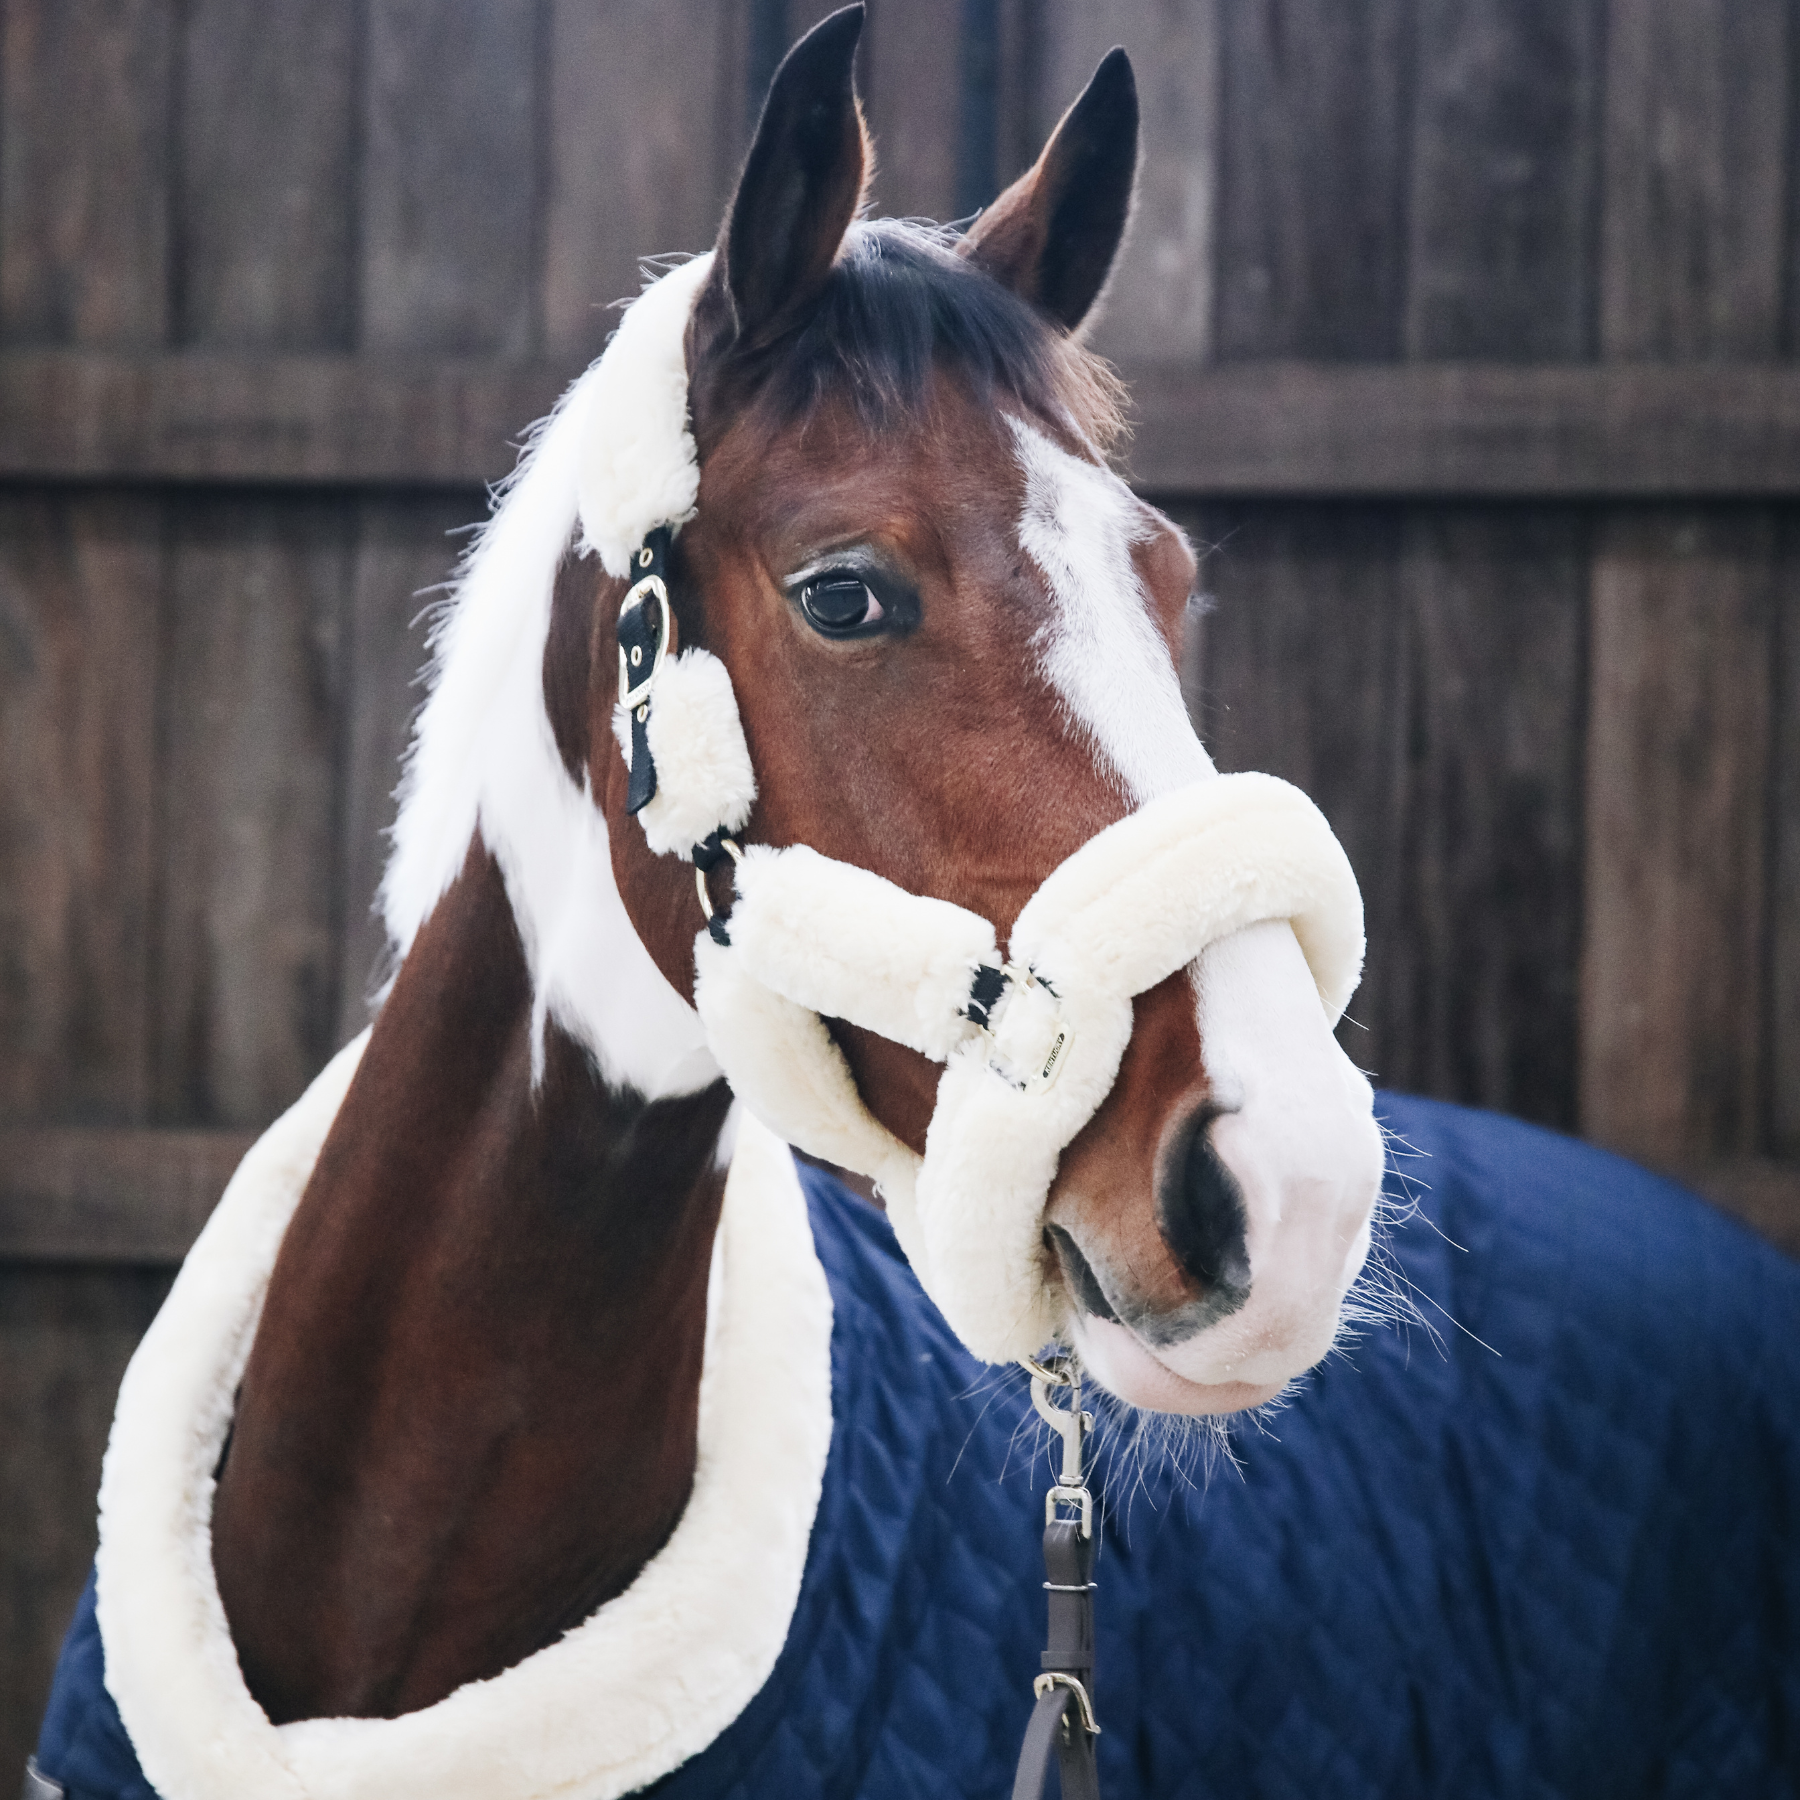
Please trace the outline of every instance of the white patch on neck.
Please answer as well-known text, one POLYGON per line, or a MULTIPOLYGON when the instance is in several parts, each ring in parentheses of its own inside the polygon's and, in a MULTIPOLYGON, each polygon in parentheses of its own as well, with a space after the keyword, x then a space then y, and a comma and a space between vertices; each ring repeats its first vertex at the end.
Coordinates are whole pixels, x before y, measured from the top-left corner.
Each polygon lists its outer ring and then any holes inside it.
POLYGON ((1008 417, 1027 485, 1019 528, 1020 545, 1045 578, 1057 611, 1034 641, 1044 672, 1079 726, 1089 735, 1103 766, 1137 805, 1214 772, 1188 718, 1172 659, 1150 616, 1149 602, 1131 555, 1132 546, 1146 539, 1141 504, 1122 480, 1105 467, 1071 455, 1026 421, 1008 417))
MULTIPOLYGON (((613 878, 607 826, 587 787, 572 782, 557 749, 544 703, 542 670, 556 570, 576 535, 579 491, 593 442, 632 401, 620 378, 630 363, 604 357, 574 384, 536 434, 466 562, 450 610, 434 637, 433 690, 418 719, 401 788, 402 804, 380 899, 390 936, 401 956, 462 867, 477 826, 502 871, 533 979, 533 1076, 541 1075, 544 1025, 551 1018, 592 1052, 608 1085, 633 1088, 650 1099, 698 1091, 720 1076, 696 1012, 664 979, 630 923, 613 878)), ((684 265, 647 292, 655 302, 645 319, 676 342, 711 259, 684 265)), ((667 463, 691 454, 682 388, 678 418, 662 420, 667 463)), ((667 491, 646 488, 650 510, 667 502, 667 491)), ((662 400, 666 370, 650 358, 662 400)), ((634 421, 638 442, 646 426, 641 407, 634 421)))

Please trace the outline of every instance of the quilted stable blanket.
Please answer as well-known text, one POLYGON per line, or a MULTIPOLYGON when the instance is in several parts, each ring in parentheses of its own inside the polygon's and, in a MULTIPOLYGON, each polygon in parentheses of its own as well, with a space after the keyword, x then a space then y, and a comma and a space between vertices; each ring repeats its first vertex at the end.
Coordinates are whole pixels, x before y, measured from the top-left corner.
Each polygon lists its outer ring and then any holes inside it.
MULTIPOLYGON (((1116 1438, 1102 1465, 1107 1505, 1098 1572, 1100 1761, 1108 1800, 1137 1796, 1776 1796, 1800 1793, 1800 1270, 1675 1188, 1605 1154, 1493 1115, 1383 1095, 1380 1116, 1418 1153, 1399 1160, 1389 1251, 1438 1331, 1370 1329, 1268 1422, 1236 1429, 1236 1467, 1116 1438)), ((971 1362, 923 1297, 881 1216, 811 1168, 802 1173, 833 1301, 833 1441, 800 1600, 774 1676, 721 1738, 650 1790, 667 1800, 1006 1794, 1044 1628, 1038 1541, 1048 1468, 1022 1385, 971 1362)), ((42 1772, 75 1796, 151 1800, 103 1685, 90 1588, 68 1637, 38 1752, 42 1772)))

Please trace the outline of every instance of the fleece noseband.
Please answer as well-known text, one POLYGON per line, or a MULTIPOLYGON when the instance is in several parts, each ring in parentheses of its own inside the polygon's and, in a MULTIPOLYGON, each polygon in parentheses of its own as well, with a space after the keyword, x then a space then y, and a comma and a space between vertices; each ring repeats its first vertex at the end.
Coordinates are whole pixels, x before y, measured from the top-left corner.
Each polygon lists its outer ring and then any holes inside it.
POLYGON ((988 919, 803 847, 740 846, 757 788, 728 671, 704 649, 673 653, 666 567, 672 533, 691 512, 699 476, 687 417, 683 331, 708 258, 656 282, 629 311, 601 366, 582 485, 583 532, 611 572, 632 579, 620 617, 620 746, 630 765, 629 805, 653 850, 695 862, 709 928, 697 938, 695 1004, 734 1092, 773 1130, 802 1150, 874 1178, 920 1281, 973 1352, 993 1362, 1029 1356, 1059 1332, 1062 1304, 1041 1278, 1043 1212, 1061 1153, 1107 1097, 1132 1031, 1132 999, 1193 962, 1208 945, 1264 920, 1290 921, 1333 1023, 1357 984, 1363 948, 1361 895, 1343 852, 1317 808, 1297 789, 1267 774, 1215 775, 1154 799, 1098 834, 1052 871, 1021 912, 1003 950, 988 919), (824 1021, 831 1017, 874 1031, 945 1065, 922 1158, 871 1116, 824 1021), (628 470, 638 488, 686 496, 683 513, 618 505, 612 474, 622 475, 607 376, 640 405, 632 415, 641 455, 649 423, 640 404, 646 366, 669 407, 648 453, 685 466, 647 483, 642 460, 628 470), (727 856, 734 862, 735 897, 728 919, 713 917, 705 872, 727 856))

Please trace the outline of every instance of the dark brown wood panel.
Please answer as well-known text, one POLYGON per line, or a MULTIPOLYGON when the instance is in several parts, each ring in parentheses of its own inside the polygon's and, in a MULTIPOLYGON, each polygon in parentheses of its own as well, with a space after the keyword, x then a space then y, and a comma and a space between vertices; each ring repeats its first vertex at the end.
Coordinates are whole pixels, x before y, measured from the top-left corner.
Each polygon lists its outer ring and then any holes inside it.
POLYGON ((1137 422, 1128 457, 1140 485, 1158 492, 1221 495, 1514 497, 1543 498, 1778 495, 1793 492, 1789 468, 1800 456, 1800 384, 1793 369, 1722 365, 1511 366, 1493 363, 1424 363, 1395 367, 1258 362, 1202 370, 1127 368, 1137 422))
POLYGON ((165 341, 168 327, 172 9, 164 0, 7 0, 0 46, 0 334, 10 341, 103 345, 154 345, 165 341))
POLYGON ((1620 358, 1770 358, 1780 334, 1791 9, 1786 0, 1635 0, 1610 8, 1605 73, 1605 187, 1601 256, 1601 341, 1605 355, 1620 358))
POLYGON ((597 354, 618 322, 614 304, 640 290, 640 258, 708 249, 717 234, 738 147, 744 78, 740 34, 730 31, 733 10, 699 0, 551 0, 544 299, 545 345, 584 362, 597 354))
POLYGON ((251 1126, 266 1123, 299 1094, 330 1050, 339 1010, 340 796, 344 621, 350 585, 354 514, 348 502, 328 499, 237 498, 190 502, 176 527, 171 556, 171 601, 163 660, 154 1049, 156 1123, 251 1126))
POLYGON ((1409 0, 1368 0, 1352 7, 1335 0, 1234 0, 1222 10, 1223 113, 1218 206, 1217 351, 1225 359, 1278 356, 1339 360, 1388 360, 1400 353, 1405 267, 1405 168, 1412 43, 1409 0))
POLYGON ((361 339, 367 348, 529 355, 537 346, 540 231, 539 12, 534 0, 368 0, 368 42, 363 145, 361 339))
POLYGON ((171 1277, 163 1270, 0 1267, 0 1610, 0 1762, 15 1779, 35 1741, 57 1651, 92 1560, 96 1542, 95 1496, 116 1390, 131 1353, 165 1296, 171 1277))
POLYGON ((252 1134, 223 1131, 121 1130, 84 1128, 0 1127, 0 1262, 176 1265, 182 1260, 253 1139, 252 1134))
POLYGON ((0 494, 0 1118, 142 1122, 147 1104, 148 973, 159 615, 163 596, 163 509, 154 499, 36 492, 0 494))
MULTIPOLYGON (((1410 795, 1412 1012, 1401 1024, 1405 1084, 1568 1128, 1575 1124, 1585 666, 1586 530, 1571 510, 1444 507, 1408 511, 1403 575, 1413 656, 1410 795)), ((1529 362, 1578 358, 1589 348, 1599 8, 1595 0, 1452 0, 1419 9, 1410 184, 1406 352, 1413 357, 1529 362)))
POLYGON ((1211 511, 1189 519, 1203 552, 1202 581, 1211 598, 1198 670, 1200 731, 1222 770, 1264 769, 1297 783, 1318 801, 1344 845, 1363 889, 1369 945, 1365 979, 1339 1034, 1353 1060, 1385 1081, 1404 1083, 1408 1075, 1405 1025, 1416 1014, 1417 963, 1410 950, 1414 907, 1410 742, 1413 659, 1402 585, 1403 523, 1396 510, 1320 507, 1211 511))
POLYGON ((1220 0, 1133 0, 1099 9, 1082 0, 1057 0, 1045 25, 1045 130, 1081 90, 1104 54, 1116 42, 1132 55, 1140 95, 1143 161, 1130 232, 1090 339, 1104 355, 1127 362, 1199 364, 1212 352, 1215 190, 1218 148, 1220 0))
POLYGON ((333 1044, 345 1042, 369 1022, 368 998, 375 980, 385 978, 386 934, 372 909, 389 846, 385 834, 395 818, 394 792, 411 721, 423 693, 418 681, 426 656, 427 615, 468 541, 463 528, 485 515, 484 497, 475 491, 453 495, 369 499, 360 505, 346 636, 344 765, 342 775, 340 872, 342 933, 341 974, 333 1044))
POLYGON ((1411 1013, 1393 1023, 1401 1039, 1390 1067, 1403 1085, 1571 1129, 1576 1125, 1577 967, 1580 940, 1587 566, 1585 521, 1572 512, 1433 508, 1408 513, 1402 571, 1415 667, 1407 785, 1410 921, 1403 952, 1414 964, 1411 1013))
POLYGON ((871 0, 858 66, 866 98, 865 112, 875 141, 874 211, 880 215, 948 220, 956 217, 962 50, 962 0, 871 0))
POLYGON ((182 12, 174 338, 184 344, 349 350, 355 342, 355 154, 360 53, 360 9, 353 0, 282 0, 282 4, 250 7, 237 0, 193 0, 182 12))
POLYGON ((505 363, 483 358, 424 358, 400 355, 300 356, 205 353, 144 357, 54 351, 0 353, 0 477, 43 479, 263 482, 439 486, 496 479, 511 469, 524 428, 547 412, 580 364, 505 363))
MULTIPOLYGON (((1770 790, 1772 810, 1769 1016, 1769 1147, 1780 1156, 1800 1161, 1800 520, 1790 513, 1784 520, 1774 599, 1776 646, 1774 693, 1775 758, 1770 790)), ((1793 1231, 1800 1240, 1800 1203, 1795 1202, 1793 1231)))
MULTIPOLYGON (((1138 485, 1157 494, 1201 496, 1548 498, 1800 496, 1800 368, 1725 365, 1524 366, 1460 363, 1371 366, 1254 362, 1209 367, 1125 365, 1137 425, 1127 453, 1138 485)), ((477 358, 200 354, 142 357, 59 351, 0 352, 0 479, 447 487, 497 479, 512 467, 523 430, 547 411, 578 367, 577 362, 508 364, 477 358)))
POLYGON ((1581 1121, 1585 1134, 1664 1166, 1759 1148, 1771 685, 1773 648, 1775 523, 1765 512, 1616 514, 1603 523, 1594 566, 1587 782, 1586 919, 1582 985, 1581 1121))
MULTIPOLYGON (((1619 514, 1605 523, 1594 568, 1581 1116, 1585 1132, 1662 1164, 1757 1150, 1765 1128, 1768 824, 1774 637, 1772 588, 1778 539, 1771 515, 1748 512, 1619 514)), ((1600 347, 1608 359, 1764 359, 1779 351, 1789 30, 1786 0, 1648 0, 1614 11, 1607 40, 1605 178, 1600 278, 1600 347)))
POLYGON ((1593 302, 1592 230, 1598 173, 1598 71, 1603 7, 1598 0, 1435 0, 1418 11, 1417 89, 1414 110, 1405 348, 1409 357, 1558 362, 1591 355, 1593 302))

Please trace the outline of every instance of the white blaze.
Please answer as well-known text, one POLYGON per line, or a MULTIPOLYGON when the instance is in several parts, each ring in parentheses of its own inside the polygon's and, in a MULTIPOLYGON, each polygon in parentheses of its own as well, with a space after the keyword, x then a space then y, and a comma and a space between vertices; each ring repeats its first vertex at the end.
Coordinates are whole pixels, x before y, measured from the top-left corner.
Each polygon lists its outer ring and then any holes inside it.
POLYGON ((1045 576, 1058 611, 1034 641, 1043 671, 1097 750, 1102 763, 1138 805, 1214 771, 1188 719, 1172 659, 1150 616, 1148 600, 1131 556, 1132 545, 1146 540, 1151 526, 1147 511, 1118 476, 1101 466, 1071 455, 1024 421, 1009 417, 1026 480, 1025 504, 1019 527, 1021 547, 1045 576))
MULTIPOLYGON (((1122 1329, 1078 1330, 1084 1355, 1096 1374, 1125 1398, 1171 1410, 1207 1410, 1186 1383, 1237 1391, 1220 1406, 1241 1405, 1244 1387, 1275 1390, 1323 1356, 1337 1331, 1342 1298, 1362 1266, 1384 1157, 1368 1082, 1338 1047, 1291 927, 1278 922, 1248 929, 1207 948, 1190 972, 1213 1097, 1231 1111, 1212 1126, 1212 1143, 1243 1191, 1251 1297, 1236 1313, 1156 1356, 1122 1329)), ((1215 772, 1186 715, 1172 658, 1155 625, 1131 552, 1157 525, 1126 484, 1107 468, 1068 453, 1031 425, 1010 418, 1026 486, 1020 545, 1045 578, 1056 611, 1034 644, 1044 673, 1107 772, 1136 804, 1215 772)))

